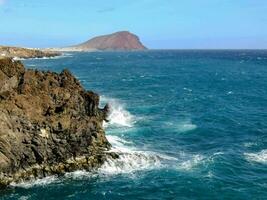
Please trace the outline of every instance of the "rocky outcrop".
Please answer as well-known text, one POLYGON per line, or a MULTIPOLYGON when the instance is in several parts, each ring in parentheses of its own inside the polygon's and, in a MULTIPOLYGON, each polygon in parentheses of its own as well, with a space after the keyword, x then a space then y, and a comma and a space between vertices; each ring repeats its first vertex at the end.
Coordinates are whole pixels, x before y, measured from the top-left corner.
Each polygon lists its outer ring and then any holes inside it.
POLYGON ((60 53, 51 51, 43 51, 34 49, 30 49, 24 48, 16 47, 0 46, 0 57, 5 57, 16 58, 14 57, 21 58, 26 58, 24 59, 31 58, 37 58, 48 57, 52 57, 61 55, 60 53))
POLYGON ((110 149, 110 145, 106 138, 102 125, 107 116, 110 107, 107 105, 102 109, 98 108, 99 104, 99 96, 94 92, 83 89, 79 82, 67 69, 58 74, 53 72, 48 72, 33 70, 26 70, 20 61, 15 61, 9 58, 2 58, 0 61, 0 186, 5 186, 13 182, 17 182, 34 178, 41 178, 49 175, 58 174, 58 175, 80 169, 91 170, 98 168, 109 157, 118 157, 114 154, 106 152, 110 149))
POLYGON ((111 51, 118 50, 122 51, 139 50, 143 50, 147 49, 140 41, 140 39, 135 35, 127 31, 119 31, 121 32, 112 33, 112 34, 95 37, 81 44, 69 47, 58 49, 55 50, 72 51, 111 51))

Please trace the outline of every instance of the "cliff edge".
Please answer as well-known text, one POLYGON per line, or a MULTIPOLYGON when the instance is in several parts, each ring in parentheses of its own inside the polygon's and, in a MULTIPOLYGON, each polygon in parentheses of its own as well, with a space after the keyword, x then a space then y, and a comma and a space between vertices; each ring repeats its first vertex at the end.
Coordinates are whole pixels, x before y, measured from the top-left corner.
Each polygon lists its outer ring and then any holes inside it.
POLYGON ((77 79, 66 69, 60 73, 48 72, 26 69, 20 61, 15 61, 9 58, 1 58, 0 61, 0 186, 4 187, 13 182, 38 178, 56 174, 58 175, 77 170, 92 170, 101 166, 108 157, 114 157, 118 156, 107 152, 111 146, 107 140, 102 125, 107 116, 109 109, 108 104, 102 109, 98 108, 99 104, 99 95, 91 91, 87 91, 82 87, 77 79))

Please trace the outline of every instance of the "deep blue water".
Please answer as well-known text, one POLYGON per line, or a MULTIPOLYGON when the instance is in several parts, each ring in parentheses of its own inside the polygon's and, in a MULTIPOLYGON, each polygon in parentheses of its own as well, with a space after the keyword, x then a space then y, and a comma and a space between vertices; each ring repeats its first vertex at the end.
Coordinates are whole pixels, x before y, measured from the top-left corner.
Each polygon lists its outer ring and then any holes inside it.
POLYGON ((107 163, 96 173, 76 172, 59 178, 51 177, 33 182, 21 184, 0 192, 1 199, 123 199, 131 200, 146 199, 267 199, 267 51, 191 51, 153 51, 139 52, 73 53, 57 59, 43 59, 23 61, 27 67, 60 72, 64 68, 69 68, 81 82, 86 89, 98 92, 101 96, 102 103, 110 102, 113 108, 109 124, 105 125, 107 137, 113 145, 113 150, 122 153, 121 159, 115 161, 111 160, 107 163))

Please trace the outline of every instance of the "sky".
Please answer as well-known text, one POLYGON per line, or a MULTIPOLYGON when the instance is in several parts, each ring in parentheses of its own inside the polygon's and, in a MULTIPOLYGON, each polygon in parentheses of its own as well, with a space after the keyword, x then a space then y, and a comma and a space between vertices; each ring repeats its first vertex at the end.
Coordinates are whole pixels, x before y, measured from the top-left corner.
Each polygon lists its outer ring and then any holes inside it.
POLYGON ((152 49, 245 49, 267 49, 267 0, 0 0, 0 45, 24 46, 29 47, 62 47, 77 44, 85 41, 95 36, 101 35, 123 30, 127 30, 138 35, 145 46, 152 49))

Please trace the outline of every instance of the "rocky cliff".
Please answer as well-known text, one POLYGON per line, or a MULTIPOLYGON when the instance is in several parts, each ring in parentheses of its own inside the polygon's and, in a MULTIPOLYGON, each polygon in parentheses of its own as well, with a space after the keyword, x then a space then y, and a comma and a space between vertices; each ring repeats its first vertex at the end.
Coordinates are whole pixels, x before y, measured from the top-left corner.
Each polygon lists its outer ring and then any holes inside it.
POLYGON ((0 46, 0 57, 8 57, 12 58, 16 57, 21 58, 37 58, 48 57, 52 57, 61 55, 60 53, 51 51, 43 51, 34 49, 30 49, 18 47, 12 47, 4 46, 0 46))
POLYGON ((82 87, 77 79, 66 69, 60 73, 48 72, 25 69, 22 63, 8 58, 2 58, 0 61, 0 186, 5 186, 11 183, 36 178, 41 178, 49 175, 58 174, 58 175, 80 169, 91 170, 99 167, 109 157, 116 157, 117 155, 105 152, 111 147, 106 138, 102 125, 104 119, 106 119, 109 108, 106 106, 102 109, 98 108, 99 104, 99 96, 95 93, 91 91, 87 91, 82 87))
POLYGON ((107 35, 99 36, 91 39, 81 44, 65 48, 60 49, 62 50, 71 51, 92 51, 99 50, 103 51, 108 50, 143 50, 147 48, 141 43, 139 37, 127 31, 121 31, 119 32, 114 33, 107 35))

